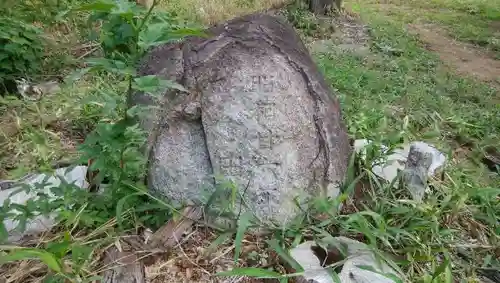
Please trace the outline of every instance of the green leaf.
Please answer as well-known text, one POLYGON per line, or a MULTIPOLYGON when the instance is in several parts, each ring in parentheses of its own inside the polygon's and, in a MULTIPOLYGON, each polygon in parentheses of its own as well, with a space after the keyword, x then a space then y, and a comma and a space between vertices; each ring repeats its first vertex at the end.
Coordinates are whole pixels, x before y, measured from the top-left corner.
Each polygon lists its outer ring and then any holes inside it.
POLYGON ((135 77, 132 87, 136 90, 142 91, 148 93, 152 93, 160 91, 158 90, 171 89, 175 89, 184 92, 190 92, 179 84, 175 82, 170 80, 166 80, 158 78, 158 76, 154 75, 148 75, 136 78, 135 77))
POLYGON ((135 196, 145 195, 144 194, 143 192, 135 192, 124 197, 119 200, 116 205, 116 216, 118 225, 120 225, 121 227, 123 220, 123 215, 124 211, 123 209, 127 200, 132 197, 135 196))
POLYGON ((212 242, 206 250, 207 254, 216 250, 218 246, 222 244, 232 236, 233 234, 232 232, 228 232, 220 235, 212 242))
MULTIPOLYGON (((336 271, 334 266, 328 266, 324 268, 328 274, 333 280, 333 282, 337 283, 341 283, 340 278, 336 271)), ((294 274, 288 274, 284 276, 299 276, 304 274, 302 273, 296 273, 294 274)))
POLYGON ((79 80, 91 70, 91 68, 82 68, 84 69, 79 69, 74 71, 67 76, 66 81, 69 82, 73 82, 79 80))
POLYGON ((3 255, 0 259, 0 265, 10 262, 15 261, 30 259, 38 259, 48 266, 47 267, 54 271, 59 273, 62 272, 62 267, 60 263, 56 257, 52 254, 46 251, 38 249, 31 249, 27 248, 25 249, 19 248, 21 249, 12 249, 7 255, 3 255))
POLYGON ((374 267, 366 265, 357 265, 355 266, 361 269, 370 271, 376 273, 385 277, 392 280, 397 283, 403 283, 403 281, 398 277, 394 274, 390 273, 384 273, 377 270, 374 267))
POLYGON ((93 67, 97 66, 104 67, 110 67, 111 65, 111 60, 104 58, 89 58, 84 61, 88 64, 88 65, 93 67))
POLYGON ((189 91, 181 85, 173 81, 169 80, 163 80, 164 85, 168 88, 175 89, 180 91, 189 93, 189 91))
POLYGON ((216 276, 244 276, 253 277, 261 279, 265 279, 280 278, 281 276, 282 275, 276 272, 260 268, 257 268, 249 267, 247 268, 235 268, 229 271, 221 272, 216 274, 216 276))
POLYGON ((168 24, 164 23, 158 23, 154 24, 146 25, 146 29, 142 30, 139 35, 139 45, 143 50, 147 50, 148 48, 166 43, 172 40, 167 37, 167 35, 170 28, 168 24))
POLYGON ((47 274, 43 279, 42 283, 66 283, 66 279, 63 275, 59 274, 47 274))
POLYGON ((119 15, 125 18, 130 19, 134 16, 134 12, 133 8, 135 7, 135 0, 134 2, 130 1, 117 1, 117 3, 113 9, 111 10, 111 14, 118 15, 119 15))
POLYGON ((86 62, 91 68, 91 69, 98 70, 104 70, 118 74, 135 76, 137 74, 136 73, 135 69, 129 66, 124 62, 119 60, 114 60, 103 58, 90 58, 86 60, 86 62))
POLYGON ((59 257, 60 258, 64 257, 69 251, 70 243, 66 241, 62 241, 64 242, 49 243, 47 246, 47 252, 49 252, 59 257))
POLYGON ((5 226, 3 221, 0 221, 0 243, 1 243, 7 240, 8 238, 8 232, 5 226))
POLYGON ((192 36, 205 37, 209 36, 201 29, 187 28, 181 28, 171 31, 170 31, 169 35, 173 38, 178 38, 176 39, 182 38, 188 36, 192 36))
POLYGON ((282 248, 278 241, 274 238, 270 240, 266 240, 267 244, 284 260, 296 271, 294 272, 303 272, 304 270, 300 264, 282 248))
POLYGON ((246 231, 251 224, 252 215, 251 213, 247 211, 238 220, 238 225, 234 243, 235 247, 234 258, 234 262, 237 262, 241 252, 241 246, 244 235, 246 231))
POLYGON ((302 241, 303 237, 303 235, 299 233, 297 233, 294 238, 293 243, 292 241, 291 247, 295 247, 299 245, 302 241))
POLYGON ((84 263, 91 259, 91 255, 93 251, 93 247, 77 244, 73 244, 71 247, 71 257, 76 271, 80 271, 83 266, 84 268, 84 263))
POLYGON ((68 14, 72 12, 71 11, 70 9, 66 9, 59 12, 57 14, 54 18, 54 21, 57 22, 62 22, 70 15, 68 14))
POLYGON ((115 6, 117 5, 110 1, 95 1, 94 3, 83 5, 75 9, 77 11, 85 11, 104 12, 110 12, 113 8, 117 7, 115 6))
POLYGON ((25 39, 26 38, 18 37, 13 37, 9 40, 11 40, 11 42, 21 45, 29 45, 30 43, 31 42, 25 39))
POLYGON ((0 62, 7 58, 9 58, 9 55, 8 55, 4 53, 0 53, 0 62))
POLYGON ((443 262, 439 265, 433 273, 432 278, 432 280, 436 279, 440 274, 444 273, 449 265, 450 261, 448 257, 446 257, 443 262))
POLYGON ((328 268, 327 271, 330 275, 334 281, 336 283, 341 283, 341 280, 338 274, 336 273, 338 272, 335 272, 334 268, 328 268))
POLYGON ((352 195, 357 184, 365 177, 366 173, 364 172, 363 172, 356 177, 357 178, 350 179, 353 180, 345 189, 344 192, 345 193, 348 195, 352 195))
POLYGON ((149 76, 144 76, 136 78, 134 80, 133 88, 140 91, 147 92, 155 92, 160 89, 161 85, 160 79, 155 75, 147 75, 149 76))
POLYGON ((158 23, 150 24, 139 34, 139 45, 144 51, 151 47, 160 45, 165 44, 169 42, 178 40, 182 39, 187 36, 193 36, 206 37, 206 35, 201 29, 187 28, 179 28, 173 30, 171 24, 167 22, 162 22, 158 23))
POLYGON ((452 273, 452 271, 449 265, 448 265, 445 272, 445 282, 448 283, 453 283, 454 281, 454 277, 452 273))

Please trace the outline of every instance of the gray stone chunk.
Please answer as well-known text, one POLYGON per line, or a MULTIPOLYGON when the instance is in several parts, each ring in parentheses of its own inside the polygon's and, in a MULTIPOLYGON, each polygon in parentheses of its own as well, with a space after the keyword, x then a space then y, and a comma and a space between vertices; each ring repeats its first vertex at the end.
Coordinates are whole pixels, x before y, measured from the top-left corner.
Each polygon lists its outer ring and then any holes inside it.
MULTIPOLYGON (((292 27, 275 17, 257 14, 238 18, 208 30, 206 38, 191 37, 183 42, 157 47, 145 59, 139 72, 144 75, 158 75, 167 79, 174 79, 189 90, 189 94, 166 91, 159 104, 155 105, 146 93, 137 93, 133 100, 134 105, 153 105, 160 109, 143 118, 140 123, 150 134, 148 148, 150 153, 149 186, 166 197, 181 202, 199 202, 211 194, 220 183, 216 181, 221 176, 234 182, 247 207, 261 220, 275 222, 281 225, 292 219, 298 212, 294 198, 301 200, 320 194, 335 197, 338 193, 339 184, 343 181, 351 151, 345 127, 342 121, 339 104, 292 27)), ((241 207, 235 207, 237 213, 241 207)))
MULTIPOLYGON (((204 141, 204 133, 201 124, 195 122, 182 120, 172 124, 168 128, 163 130, 158 137, 149 174, 150 180, 153 184, 164 184, 167 186, 174 183, 178 190, 172 191, 170 197, 175 200, 182 201, 182 200, 194 203, 202 201, 202 199, 198 199, 201 191, 211 186, 212 169, 206 149, 204 141)), ((159 187, 153 186, 152 188, 158 192, 162 193, 167 187, 159 187)))

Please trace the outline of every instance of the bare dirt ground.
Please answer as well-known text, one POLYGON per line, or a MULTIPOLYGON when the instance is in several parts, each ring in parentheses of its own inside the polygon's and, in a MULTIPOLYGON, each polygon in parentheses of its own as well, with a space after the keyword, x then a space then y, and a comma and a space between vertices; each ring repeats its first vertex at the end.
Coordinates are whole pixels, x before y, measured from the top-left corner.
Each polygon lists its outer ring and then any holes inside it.
POLYGON ((453 69, 460 75, 467 76, 471 76, 488 83, 500 89, 500 60, 495 60, 487 51, 481 50, 481 48, 472 44, 457 41, 447 36, 445 32, 438 26, 432 25, 411 24, 409 27, 410 32, 419 36, 420 40, 424 43, 427 49, 438 54, 444 64, 453 69))
POLYGON ((200 226, 196 226, 185 232, 182 238, 169 254, 161 257, 153 265, 146 265, 145 272, 146 282, 153 283, 163 283, 172 282, 187 283, 191 282, 204 283, 248 283, 267 282, 260 279, 256 279, 243 276, 215 276, 216 273, 229 270, 236 266, 255 266, 260 267, 264 266, 277 268, 281 268, 275 264, 278 262, 276 255, 272 255, 265 252, 265 242, 257 237, 251 236, 247 236, 243 239, 241 247, 241 255, 236 263, 234 261, 234 245, 230 239, 218 246, 213 246, 213 242, 217 240, 217 233, 205 227, 200 226))
POLYGON ((322 53, 334 51, 341 52, 351 52, 356 55, 364 57, 368 56, 370 52, 369 42, 370 38, 367 26, 361 22, 361 20, 350 11, 346 11, 345 13, 328 19, 329 24, 333 27, 334 32, 325 38, 319 39, 314 39, 306 43, 306 44, 312 53, 322 53))

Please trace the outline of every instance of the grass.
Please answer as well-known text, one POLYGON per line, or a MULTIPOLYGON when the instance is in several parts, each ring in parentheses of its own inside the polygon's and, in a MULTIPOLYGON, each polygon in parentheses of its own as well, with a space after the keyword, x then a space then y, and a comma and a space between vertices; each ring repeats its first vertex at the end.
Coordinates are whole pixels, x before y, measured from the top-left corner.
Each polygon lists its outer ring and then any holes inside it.
MULTIPOLYGON (((430 255, 437 251, 433 249, 451 244, 455 278, 463 278, 461 282, 469 282, 477 268, 460 262, 456 256, 465 243, 484 243, 484 248, 468 250, 476 257, 478 263, 495 256, 498 247, 499 217, 498 213, 500 180, 499 175, 488 171, 480 162, 483 148, 488 145, 499 146, 500 126, 500 109, 497 103, 498 89, 470 78, 461 77, 444 67, 436 55, 427 51, 419 42, 418 38, 407 32, 406 24, 418 20, 420 12, 450 30, 458 27, 433 16, 439 15, 440 8, 461 10, 463 3, 432 1, 407 1, 405 5, 420 5, 421 10, 410 9, 406 10, 396 4, 388 11, 380 12, 386 8, 371 1, 360 1, 346 4, 360 13, 362 19, 369 24, 372 38, 372 53, 364 58, 351 53, 328 52, 317 55, 316 60, 330 83, 339 92, 350 133, 357 138, 367 138, 390 144, 398 140, 423 140, 435 145, 448 154, 449 163, 445 180, 434 185, 435 190, 421 209, 411 213, 390 194, 382 195, 380 188, 372 196, 374 201, 370 209, 374 211, 391 226, 400 231, 383 231, 382 237, 396 236, 403 231, 419 237, 422 241, 409 240, 403 249, 430 255), (400 226, 407 216, 407 226, 400 226), (405 212, 392 214, 400 209, 405 212), (387 51, 398 50, 397 53, 387 51), (428 228, 422 229, 422 224, 428 228)), ((428 273, 418 261, 410 264, 409 274, 413 282, 422 282, 428 273)), ((489 26, 481 24, 491 19, 482 14, 482 21, 476 26, 482 35, 491 33, 489 26)), ((460 25, 475 21, 476 15, 462 14, 460 25)), ((465 34, 460 40, 471 40, 470 36, 465 34)), ((490 5, 499 5, 498 1, 489 1, 490 5)), ((413 258, 411 252, 406 254, 406 258, 413 258)), ((368 231, 378 231, 375 227, 368 231)))
POLYGON ((288 0, 211 0, 207 1, 191 0, 184 1, 180 0, 161 0, 160 5, 165 9, 176 12, 180 16, 189 20, 199 22, 203 24, 210 25, 239 16, 262 10, 262 8, 267 9, 282 7, 288 0))
POLYGON ((351 134, 358 138, 376 139, 379 134, 402 133, 407 140, 423 139, 437 145, 452 156, 455 150, 461 149, 461 145, 468 144, 472 153, 471 157, 477 163, 483 147, 489 145, 497 145, 500 126, 500 108, 490 101, 495 101, 499 91, 490 86, 451 74, 444 69, 435 55, 424 50, 412 36, 394 22, 371 18, 373 42, 374 46, 387 46, 391 49, 404 50, 399 56, 384 53, 374 47, 375 51, 368 59, 343 53, 324 53, 317 56, 316 60, 333 87, 339 90, 340 95, 351 134))
MULTIPOLYGON (((249 219, 241 219, 234 241, 225 233, 216 240, 212 234, 208 243, 201 240, 189 243, 208 245, 213 248, 224 242, 230 248, 218 248, 227 252, 234 245, 235 254, 240 254, 239 264, 255 267, 271 267, 280 272, 288 270, 278 257, 286 260, 286 250, 304 239, 316 239, 325 234, 342 235, 362 240, 378 251, 384 252, 387 260, 397 263, 408 282, 449 282, 450 273, 458 282, 476 282, 484 269, 500 267, 498 260, 500 249, 500 175, 485 168, 481 161, 484 147, 491 145, 500 147, 500 113, 498 89, 470 78, 458 76, 443 65, 438 56, 425 49, 416 36, 407 32, 406 25, 410 23, 432 22, 442 27, 459 40, 471 42, 498 52, 500 36, 494 25, 499 21, 500 1, 442 0, 404 1, 386 1, 382 4, 372 0, 346 1, 345 6, 358 13, 360 17, 370 28, 370 52, 364 55, 332 49, 314 54, 314 59, 333 89, 337 90, 350 135, 355 138, 366 138, 388 145, 397 145, 407 141, 421 140, 434 144, 448 156, 448 162, 443 179, 431 181, 432 186, 424 203, 418 204, 404 198, 405 191, 379 182, 370 172, 369 161, 355 172, 362 177, 360 181, 352 176, 347 183, 346 209, 338 213, 335 203, 321 199, 312 204, 307 214, 286 231, 276 230, 266 239, 244 236, 245 229, 250 226, 249 219), (351 195, 360 189, 364 199, 353 199, 351 195), (318 214, 327 215, 319 219, 318 214)), ((105 77, 97 77, 93 81, 36 102, 9 101, 2 104, 2 130, 7 131, 9 126, 16 126, 13 134, 5 134, 3 141, 4 155, 0 157, 1 167, 18 167, 3 173, 8 176, 15 177, 75 152, 66 148, 63 138, 68 138, 72 143, 77 138, 67 130, 85 128, 99 120, 104 110, 99 106, 83 103, 92 95, 100 96, 109 87, 105 77)), ((187 20, 208 25, 263 8, 268 8, 283 4, 281 0, 227 1, 223 0, 203 1, 198 0, 180 1, 162 2, 162 8, 175 12, 187 20)), ((106 242, 117 231, 107 226, 106 242)), ((80 235, 73 240, 75 244, 90 240, 80 235)), ((195 269, 200 267, 197 255, 190 267, 195 269)), ((197 250, 190 250, 189 254, 197 254, 197 250)))
POLYGON ((414 23, 431 22, 436 23, 445 28, 448 32, 450 37, 480 45, 492 50, 499 56, 500 48, 500 1, 495 0, 491 1, 485 0, 425 0, 421 1, 413 0, 403 2, 390 0, 382 2, 368 0, 366 1, 358 1, 357 4, 364 9, 368 9, 373 14, 380 14, 387 15, 403 23, 414 23))
POLYGON ((99 97, 98 92, 106 83, 106 78, 94 78, 96 79, 81 82, 77 84, 64 86, 61 92, 44 96, 40 101, 24 101, 14 97, 0 98, 0 113, 2 126, 0 130, 0 143, 3 149, 0 155, 0 175, 2 179, 16 179, 34 170, 47 170, 58 160, 74 160, 77 156, 76 148, 83 140, 85 135, 91 131, 92 125, 102 117, 102 111, 108 111, 97 105, 103 103, 105 97, 99 97), (93 99, 93 103, 88 103, 93 99))

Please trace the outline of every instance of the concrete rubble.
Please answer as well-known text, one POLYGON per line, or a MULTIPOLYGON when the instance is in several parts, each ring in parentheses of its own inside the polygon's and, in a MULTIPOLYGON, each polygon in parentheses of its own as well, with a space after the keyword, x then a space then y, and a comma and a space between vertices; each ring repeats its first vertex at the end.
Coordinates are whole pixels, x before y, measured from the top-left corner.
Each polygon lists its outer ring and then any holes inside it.
MULTIPOLYGON (((3 206, 6 200, 9 200, 11 204, 16 204, 25 205, 30 199, 35 200, 39 198, 38 193, 44 193, 55 200, 57 197, 51 192, 51 188, 57 187, 61 184, 61 180, 74 185, 79 188, 86 189, 89 185, 86 180, 87 166, 78 166, 70 168, 57 168, 53 174, 42 174, 30 175, 16 182, 3 182, 3 184, 11 184, 0 190, 0 202, 3 206)), ((19 221, 11 219, 5 219, 3 223, 9 235, 8 242, 15 242, 21 240, 24 236, 36 234, 50 230, 56 223, 57 210, 47 216, 41 215, 37 216, 32 219, 27 221, 26 228, 23 232, 16 230, 19 221)))
MULTIPOLYGON (((384 262, 376 258, 374 254, 366 244, 344 237, 335 237, 334 240, 340 245, 346 247, 345 252, 346 252, 340 272, 337 272, 338 279, 340 279, 340 283, 391 283, 396 282, 391 278, 397 276, 397 273, 384 262)), ((313 252, 312 247, 319 246, 313 241, 306 241, 290 251, 290 255, 302 266, 304 270, 303 274, 299 277, 297 282, 320 283, 336 283, 334 277, 327 268, 322 266, 322 260, 313 252)), ((333 247, 326 247, 328 249, 333 247)))
MULTIPOLYGON (((416 141, 402 146, 402 148, 398 148, 389 153, 389 147, 382 145, 381 148, 382 155, 386 155, 377 159, 372 162, 372 170, 375 175, 389 182, 394 182, 395 187, 398 183, 396 177, 401 173, 404 181, 408 186, 408 188, 413 198, 418 201, 422 200, 426 189, 427 179, 436 175, 444 166, 446 162, 446 158, 444 154, 431 145, 420 141, 416 141)), ((365 139, 360 139, 355 141, 354 146, 355 150, 362 158, 366 158, 366 149, 372 142, 365 139)))

